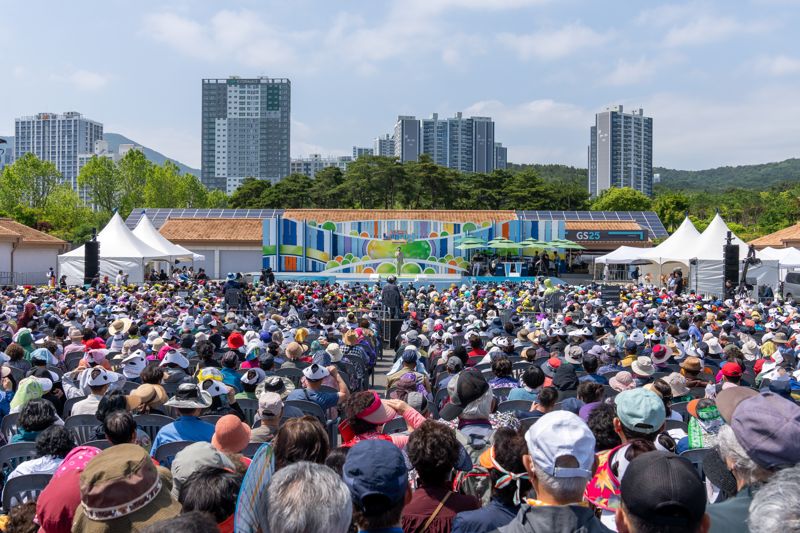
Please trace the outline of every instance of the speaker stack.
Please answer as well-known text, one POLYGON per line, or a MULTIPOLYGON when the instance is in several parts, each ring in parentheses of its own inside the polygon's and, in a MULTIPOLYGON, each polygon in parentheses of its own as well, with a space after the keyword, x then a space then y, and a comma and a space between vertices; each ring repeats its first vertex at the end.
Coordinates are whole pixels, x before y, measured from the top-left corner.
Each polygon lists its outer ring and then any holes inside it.
POLYGON ((84 244, 85 256, 85 260, 84 285, 90 285, 92 281, 99 273, 99 242, 95 240, 90 240, 84 244))
POLYGON ((723 288, 726 281, 730 281, 733 287, 739 286, 739 245, 729 244, 725 244, 723 252, 724 269, 723 276, 723 288))

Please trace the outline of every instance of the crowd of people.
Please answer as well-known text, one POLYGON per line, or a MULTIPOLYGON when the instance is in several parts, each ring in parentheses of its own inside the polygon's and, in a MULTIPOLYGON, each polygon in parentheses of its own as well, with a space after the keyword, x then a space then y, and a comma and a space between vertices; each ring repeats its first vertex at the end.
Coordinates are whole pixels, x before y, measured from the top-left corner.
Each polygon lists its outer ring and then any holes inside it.
POLYGON ((0 530, 7 532, 380 532, 718 532, 800 530, 800 374, 798 367, 800 309, 790 301, 723 300, 630 284, 611 297, 594 286, 563 286, 555 309, 551 281, 443 286, 412 285, 273 281, 254 286, 230 273, 226 282, 180 276, 138 285, 102 281, 93 287, 25 287, 0 290, 0 425, 3 508, 0 530), (226 291, 239 290, 243 305, 231 306, 226 291))

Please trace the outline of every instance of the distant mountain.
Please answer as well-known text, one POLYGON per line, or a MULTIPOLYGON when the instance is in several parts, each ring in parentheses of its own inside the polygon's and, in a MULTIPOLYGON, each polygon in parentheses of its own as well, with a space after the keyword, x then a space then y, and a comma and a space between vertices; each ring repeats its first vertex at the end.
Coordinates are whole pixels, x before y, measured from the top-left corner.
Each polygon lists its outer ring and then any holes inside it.
POLYGON ((169 158, 158 152, 124 136, 118 133, 104 132, 103 137, 109 144, 109 151, 116 152, 120 144, 132 144, 142 146, 145 157, 150 161, 156 164, 161 165, 168 160, 176 164, 180 169, 182 173, 188 173, 200 177, 200 170, 192 168, 184 164, 173 159, 169 158))
POLYGON ((662 168, 654 168, 654 173, 660 173, 661 187, 671 189, 705 190, 710 192, 721 191, 732 188, 743 188, 757 190, 764 190, 782 183, 800 181, 800 159, 794 158, 779 162, 751 165, 718 167, 713 169, 694 171, 678 170, 662 168))

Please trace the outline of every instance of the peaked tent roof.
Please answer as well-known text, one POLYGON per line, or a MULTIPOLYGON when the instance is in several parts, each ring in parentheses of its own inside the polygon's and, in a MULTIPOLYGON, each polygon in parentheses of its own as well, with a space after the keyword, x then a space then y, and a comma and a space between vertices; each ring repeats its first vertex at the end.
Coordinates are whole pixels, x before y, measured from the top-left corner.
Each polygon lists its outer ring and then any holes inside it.
POLYGON ((609 253, 595 259, 595 263, 602 264, 628 264, 641 258, 643 250, 641 248, 626 246, 621 246, 609 253))
MULTIPOLYGON (((727 225, 719 214, 717 213, 707 228, 694 243, 693 246, 687 247, 685 254, 686 259, 715 260, 722 260, 723 256, 723 247, 726 242, 727 233, 730 231, 727 225)), ((748 245, 736 235, 732 233, 732 244, 738 244, 740 259, 747 257, 748 245)))
POLYGON ((145 213, 143 214, 132 233, 148 245, 166 255, 169 255, 172 261, 177 260, 183 260, 188 261, 195 260, 202 261, 206 257, 194 253, 182 246, 173 243, 156 230, 152 223, 145 213))
POLYGON ((653 248, 643 250, 641 257, 661 263, 672 261, 682 261, 686 259, 685 254, 688 249, 692 248, 701 235, 687 216, 677 230, 669 237, 665 241, 653 248))
POLYGON ((796 248, 777 248, 767 247, 757 252, 757 254, 760 259, 773 260, 778 260, 781 267, 788 268, 800 267, 800 251, 796 248))
MULTIPOLYGON (((97 234, 97 239, 100 243, 100 259, 126 259, 149 260, 170 260, 169 256, 145 243, 128 229, 120 215, 116 212, 105 227, 97 234)), ((59 257, 69 257, 84 258, 84 245, 59 257)))

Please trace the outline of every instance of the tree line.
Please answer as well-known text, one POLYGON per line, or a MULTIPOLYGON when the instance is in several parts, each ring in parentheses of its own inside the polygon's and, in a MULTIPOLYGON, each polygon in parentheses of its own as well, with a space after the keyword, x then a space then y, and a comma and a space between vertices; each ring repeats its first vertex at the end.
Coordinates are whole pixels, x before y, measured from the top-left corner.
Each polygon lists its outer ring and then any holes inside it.
POLYGON ((181 173, 176 165, 168 161, 161 166, 150 162, 141 151, 131 150, 116 162, 108 158, 94 156, 82 169, 77 180, 87 199, 86 203, 62 177, 53 163, 40 160, 34 154, 27 154, 5 168, 0 176, 0 213, 74 243, 85 242, 93 228, 102 228, 115 210, 126 218, 134 208, 324 208, 373 209, 559 210, 655 211, 669 231, 675 231, 687 212, 700 230, 704 229, 718 210, 734 232, 746 241, 796 223, 800 216, 800 184, 785 183, 760 191, 737 188, 719 192, 673 189, 660 184, 651 198, 629 188, 612 189, 591 200, 587 194, 585 170, 561 165, 517 165, 487 173, 465 173, 436 165, 424 154, 419 161, 402 163, 391 157, 365 156, 353 161, 344 172, 337 167, 323 168, 313 178, 300 174, 292 174, 277 183, 249 178, 230 197, 221 191, 208 191, 195 175, 181 173))

